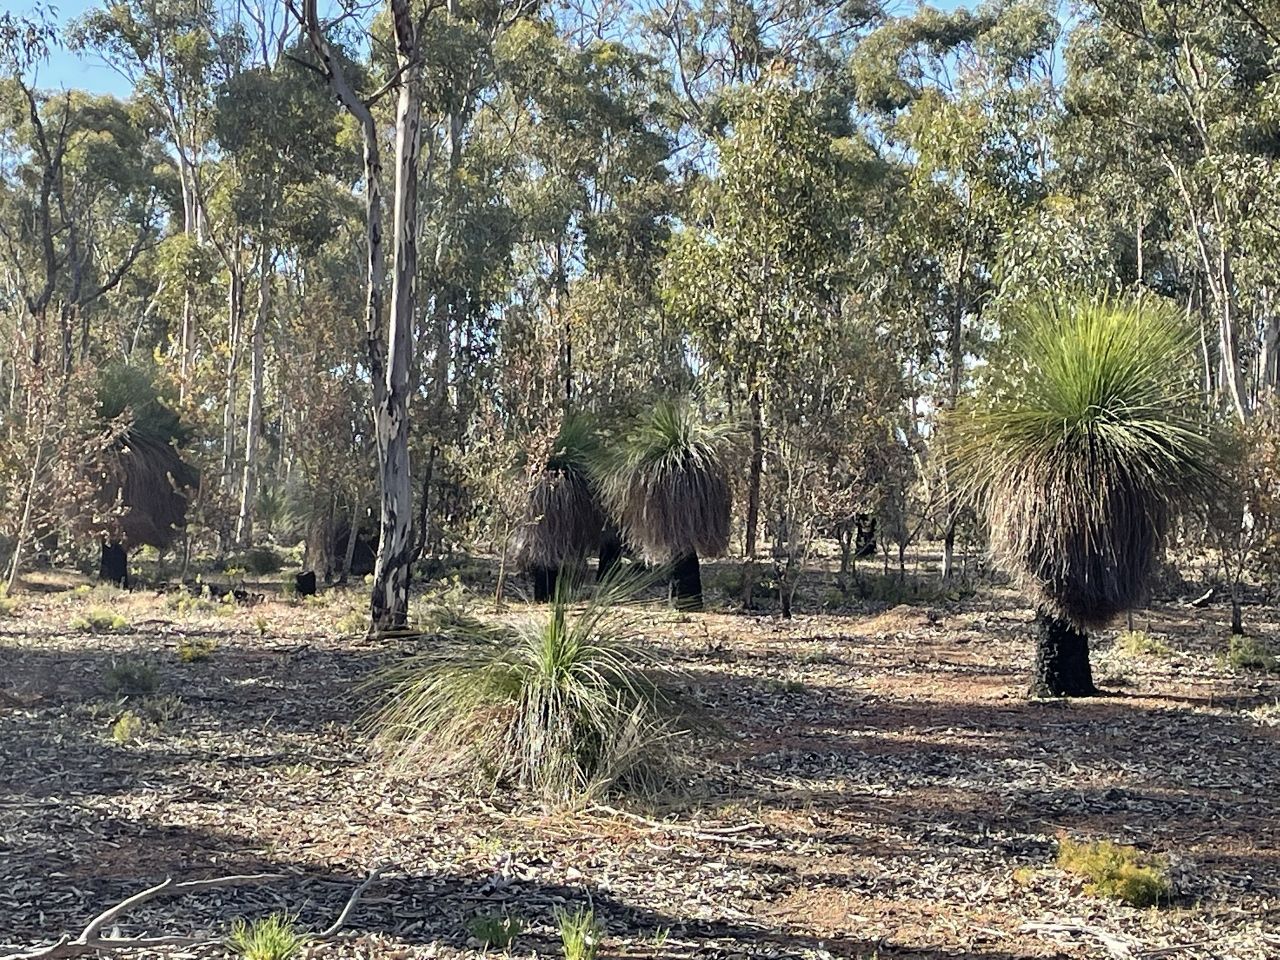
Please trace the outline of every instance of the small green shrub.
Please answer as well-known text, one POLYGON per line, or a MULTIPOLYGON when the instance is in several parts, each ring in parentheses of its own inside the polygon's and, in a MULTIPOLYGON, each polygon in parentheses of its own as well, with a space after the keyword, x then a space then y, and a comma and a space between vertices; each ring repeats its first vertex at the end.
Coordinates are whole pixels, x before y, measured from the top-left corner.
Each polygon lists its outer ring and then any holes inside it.
POLYGON ((1277 668, 1277 659, 1268 646, 1255 638, 1242 636, 1232 636, 1229 641, 1225 660, 1232 667, 1238 669, 1272 672, 1277 668))
POLYGON ((507 950, 524 930, 523 922, 518 918, 505 914, 478 914, 471 917, 466 924, 469 935, 487 948, 507 950))
POLYGON ((217 640, 209 638, 193 638, 183 637, 178 641, 176 649, 177 656, 180 662, 189 664, 208 660, 212 657, 218 646, 217 640))
POLYGON ((595 960, 605 931, 603 925, 590 908, 579 907, 572 912, 557 910, 555 914, 555 920, 561 939, 565 960, 595 960))
POLYGON ((104 676, 104 684, 109 692, 117 696, 141 696, 153 693, 157 689, 159 681, 155 668, 143 662, 125 658, 111 662, 104 676))
POLYGON ((129 623, 126 618, 105 608, 93 608, 85 614, 73 618, 71 625, 73 629, 86 632, 99 633, 117 632, 129 628, 129 623))
POLYGON ((143 717, 131 710, 127 710, 114 721, 111 730, 111 737, 118 745, 125 745, 136 742, 142 738, 149 730, 149 725, 143 717))
POLYGON ((259 576, 277 573, 284 567, 284 558, 271 547, 255 547, 232 559, 234 566, 238 567, 251 574, 259 576))
POLYGON ((241 920, 236 921, 228 941, 228 947, 242 960, 294 960, 310 940, 309 936, 297 930, 295 917, 285 914, 273 914, 267 917, 248 922, 241 920))
POLYGON ((8 596, 7 587, 0 585, 0 616, 8 617, 14 614, 18 605, 16 599, 12 598, 8 596))
POLYGON ((1105 841, 1074 841, 1064 837, 1060 840, 1057 861, 1058 867, 1088 880, 1084 890, 1090 894, 1112 898, 1135 907, 1153 906, 1168 901, 1172 893, 1167 858, 1145 854, 1134 847, 1105 841))
POLYGON ((267 618, 260 614, 255 616, 254 621, 255 628, 260 639, 266 637, 270 624, 267 618))
POLYGON ((1171 655, 1174 650, 1161 640, 1148 634, 1144 631, 1135 630, 1122 632, 1116 639, 1115 648, 1121 654, 1128 657, 1166 657, 1171 655))

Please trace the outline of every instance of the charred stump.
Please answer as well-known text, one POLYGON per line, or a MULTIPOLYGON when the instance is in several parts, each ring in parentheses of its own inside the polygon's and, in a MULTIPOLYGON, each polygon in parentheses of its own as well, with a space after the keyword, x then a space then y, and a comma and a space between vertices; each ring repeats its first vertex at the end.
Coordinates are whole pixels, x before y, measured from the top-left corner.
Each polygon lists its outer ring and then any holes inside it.
POLYGON ((1098 691, 1094 684, 1091 669, 1087 634, 1068 620, 1040 610, 1036 618, 1038 633, 1032 683, 1030 693, 1037 697, 1079 697, 1096 695, 1098 691))
POLYGON ((675 559, 671 566, 669 596, 673 606, 680 610, 701 611, 704 606, 699 560, 696 551, 691 551, 675 559))
POLYGON ((104 542, 102 546, 99 573, 99 580, 124 588, 129 588, 127 549, 121 542, 104 542))

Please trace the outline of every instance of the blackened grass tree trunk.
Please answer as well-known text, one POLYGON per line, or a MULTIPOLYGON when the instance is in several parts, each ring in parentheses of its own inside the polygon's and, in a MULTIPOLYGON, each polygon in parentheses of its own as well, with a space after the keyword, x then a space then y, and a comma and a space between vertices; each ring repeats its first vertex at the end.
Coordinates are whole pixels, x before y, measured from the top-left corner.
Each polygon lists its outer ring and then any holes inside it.
MULTIPOLYGON (((366 328, 381 495, 381 529, 370 608, 372 636, 403 629, 407 623, 409 583, 413 552, 408 402, 412 364, 412 328, 416 303, 418 165, 420 138, 420 110, 417 81, 421 20, 414 22, 408 0, 390 0, 396 47, 397 72, 390 83, 366 102, 351 86, 325 36, 315 0, 301 0, 301 9, 288 5, 306 33, 332 92, 359 124, 362 132, 366 196, 367 266, 366 328), (384 321, 382 295, 385 272, 385 254, 382 233, 382 170, 377 127, 371 109, 373 101, 394 86, 398 91, 396 115, 396 166, 394 212, 394 265, 391 320, 384 321)), ((421 15, 424 19, 432 7, 428 3, 421 15)))
POLYGON ((102 582, 128 589, 129 584, 128 571, 127 550, 123 543, 116 541, 103 541, 101 551, 99 578, 102 582))
POLYGON ((1066 619, 1040 609, 1037 613, 1037 640, 1030 695, 1037 697, 1079 697, 1096 695, 1098 691, 1093 682, 1087 634, 1066 619))

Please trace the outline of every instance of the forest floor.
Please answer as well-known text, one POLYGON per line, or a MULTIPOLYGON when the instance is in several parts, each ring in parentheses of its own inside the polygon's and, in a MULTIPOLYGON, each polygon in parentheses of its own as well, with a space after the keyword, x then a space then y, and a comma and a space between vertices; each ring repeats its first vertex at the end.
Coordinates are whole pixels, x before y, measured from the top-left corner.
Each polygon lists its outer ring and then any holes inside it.
MULTIPOLYGON (((1032 617, 1011 595, 780 619, 725 613, 648 613, 647 633, 725 729, 699 748, 698 767, 683 801, 638 812, 602 806, 551 812, 513 795, 472 798, 449 782, 388 774, 361 733, 359 681, 385 660, 385 646, 342 634, 336 625, 363 603, 363 594, 332 592, 316 600, 213 609, 146 592, 55 590, 25 593, 0 624, 0 955, 76 934, 96 912, 170 875, 178 879, 271 871, 279 880, 149 903, 119 920, 119 935, 225 935, 232 919, 286 909, 313 931, 327 926, 372 867, 384 865, 338 937, 311 948, 311 956, 337 958, 479 957, 467 924, 477 914, 507 912, 524 922, 512 956, 560 956, 553 911, 589 902, 608 927, 603 957, 701 958, 852 957, 1006 959, 1060 957, 1274 958, 1280 956, 1280 679, 1224 663, 1226 610, 1159 605, 1138 615, 1138 625, 1168 649, 1125 656, 1105 634, 1095 644, 1095 672, 1107 695, 1068 703, 1025 700, 1032 617), (1055 867, 1056 840, 1062 836, 1121 841, 1169 857, 1176 897, 1162 908, 1137 909, 1086 893, 1081 881, 1055 867), (100 634, 73 628, 74 619, 104 607, 129 622, 100 634), (141 661, 153 693, 119 697, 123 671, 141 661), (141 720, 133 738, 117 743, 112 729, 126 709, 141 720), (193 642, 209 641, 204 657, 182 662, 193 642)), ((1279 611, 1251 608, 1245 617, 1257 637, 1275 638, 1279 611)), ((174 956, 222 957, 216 942, 174 956)))

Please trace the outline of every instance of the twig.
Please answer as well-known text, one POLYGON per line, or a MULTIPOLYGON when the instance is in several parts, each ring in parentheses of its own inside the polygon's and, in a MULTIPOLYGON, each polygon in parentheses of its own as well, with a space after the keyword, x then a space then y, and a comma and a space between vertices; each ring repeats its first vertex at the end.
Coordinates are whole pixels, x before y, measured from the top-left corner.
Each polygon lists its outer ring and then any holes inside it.
POLYGON ((332 937, 343 927, 365 890, 380 878, 382 870, 380 866, 374 868, 365 880, 354 889, 343 909, 332 925, 318 935, 318 939, 326 939, 332 937))
POLYGON ((712 826, 700 827, 655 820, 606 805, 594 805, 591 811, 631 820, 644 824, 653 830, 684 835, 692 838, 753 848, 775 845, 776 839, 754 840, 736 837, 736 834, 767 829, 766 824, 754 823, 725 827, 716 827, 712 826))

